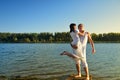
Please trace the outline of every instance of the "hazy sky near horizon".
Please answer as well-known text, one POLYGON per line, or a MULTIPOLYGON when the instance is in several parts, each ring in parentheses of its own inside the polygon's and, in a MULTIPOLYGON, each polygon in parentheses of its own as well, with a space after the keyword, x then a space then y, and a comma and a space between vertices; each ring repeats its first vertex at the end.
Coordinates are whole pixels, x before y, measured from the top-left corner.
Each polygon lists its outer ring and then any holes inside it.
POLYGON ((116 32, 120 32, 120 0, 0 0, 0 32, 38 32, 36 33, 43 32, 64 32, 69 31, 69 24, 71 23, 75 23, 77 24, 82 23, 85 25, 85 29, 90 32, 93 33, 97 33, 116 32))

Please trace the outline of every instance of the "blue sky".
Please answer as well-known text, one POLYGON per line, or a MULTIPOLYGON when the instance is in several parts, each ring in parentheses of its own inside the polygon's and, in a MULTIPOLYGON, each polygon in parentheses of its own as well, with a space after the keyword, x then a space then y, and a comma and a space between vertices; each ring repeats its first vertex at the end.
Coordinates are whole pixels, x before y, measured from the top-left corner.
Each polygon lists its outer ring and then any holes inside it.
POLYGON ((90 32, 93 33, 93 32, 97 33, 116 32, 120 32, 120 0, 0 0, 0 32, 21 32, 19 33, 26 32, 38 32, 36 33, 43 32, 64 32, 69 31, 69 24, 71 23, 75 23, 77 24, 82 23, 85 25, 85 29, 90 32))

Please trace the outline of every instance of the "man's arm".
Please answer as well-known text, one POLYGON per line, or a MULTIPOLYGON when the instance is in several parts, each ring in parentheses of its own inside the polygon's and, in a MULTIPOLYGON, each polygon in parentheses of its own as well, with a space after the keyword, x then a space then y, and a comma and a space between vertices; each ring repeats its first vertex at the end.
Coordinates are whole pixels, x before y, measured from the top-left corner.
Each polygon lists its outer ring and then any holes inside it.
POLYGON ((94 43, 89 32, 88 33, 88 39, 91 45, 92 49, 92 50, 93 55, 96 51, 95 50, 94 43))

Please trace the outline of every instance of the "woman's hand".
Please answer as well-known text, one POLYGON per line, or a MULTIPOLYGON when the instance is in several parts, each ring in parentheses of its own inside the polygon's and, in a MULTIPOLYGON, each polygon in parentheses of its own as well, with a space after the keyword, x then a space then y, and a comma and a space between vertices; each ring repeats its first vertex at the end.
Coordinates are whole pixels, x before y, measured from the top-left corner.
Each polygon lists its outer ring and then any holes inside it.
POLYGON ((84 33, 79 32, 78 35, 80 36, 84 36, 84 33))
POLYGON ((78 47, 76 45, 72 45, 70 42, 70 44, 73 49, 77 49, 78 47))

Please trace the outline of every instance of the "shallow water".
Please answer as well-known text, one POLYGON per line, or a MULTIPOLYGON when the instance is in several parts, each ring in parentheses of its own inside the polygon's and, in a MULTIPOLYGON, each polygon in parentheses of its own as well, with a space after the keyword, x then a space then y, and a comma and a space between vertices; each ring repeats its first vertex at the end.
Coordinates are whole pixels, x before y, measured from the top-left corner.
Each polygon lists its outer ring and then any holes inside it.
MULTIPOLYGON (((72 52, 72 50, 69 44, 52 44, 54 43, 48 44, 49 43, 42 44, 38 44, 39 43, 35 44, 0 44, 0 75, 9 76, 19 76, 17 75, 24 76, 34 76, 42 78, 46 78, 57 77, 64 75, 76 74, 75 63, 71 59, 66 56, 60 56, 59 53, 65 50, 72 52)), ((97 53, 93 55, 91 53, 91 48, 89 44, 88 43, 87 50, 87 59, 89 66, 90 73, 93 77, 95 79, 100 78, 98 79, 105 80, 120 80, 120 43, 96 43, 95 45, 97 53)), ((84 71, 82 69, 82 71, 84 75, 84 71)))

